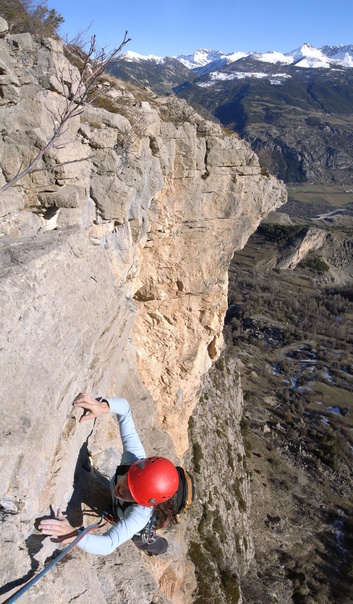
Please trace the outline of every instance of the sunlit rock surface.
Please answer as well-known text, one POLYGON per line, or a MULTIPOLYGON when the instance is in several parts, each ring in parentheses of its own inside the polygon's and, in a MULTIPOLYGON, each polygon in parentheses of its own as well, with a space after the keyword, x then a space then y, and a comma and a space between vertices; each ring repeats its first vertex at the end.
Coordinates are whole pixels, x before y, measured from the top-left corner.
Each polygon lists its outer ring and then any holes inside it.
MULTIPOLYGON (((70 509, 78 524, 89 524, 109 501, 99 474, 110 476, 119 460, 121 449, 115 418, 106 416, 91 424, 78 424, 70 404, 77 393, 86 390, 96 395, 121 395, 129 398, 147 454, 162 454, 180 462, 188 446, 187 424, 198 397, 201 379, 222 349, 222 329, 226 303, 228 265, 234 250, 242 247, 263 217, 287 200, 283 185, 262 173, 256 157, 248 145, 191 112, 186 120, 187 104, 169 97, 161 99, 145 91, 133 91, 117 82, 99 107, 90 107, 69 122, 68 129, 35 167, 40 168, 0 195, 1 323, 0 348, 1 378, 1 509, 3 515, 1 581, 4 597, 43 566, 57 546, 36 534, 34 519, 49 512, 49 505, 70 509)), ((1 126, 0 187, 21 171, 46 144, 65 105, 64 90, 78 77, 76 68, 67 62, 60 42, 23 35, 6 35, 0 39, 0 120, 1 126)), ((166 604, 191 602, 195 583, 192 563, 187 559, 188 543, 182 523, 170 539, 170 552, 160 560, 150 560, 129 543, 107 558, 92 557, 78 550, 40 582, 23 601, 94 604, 117 602, 166 604)))

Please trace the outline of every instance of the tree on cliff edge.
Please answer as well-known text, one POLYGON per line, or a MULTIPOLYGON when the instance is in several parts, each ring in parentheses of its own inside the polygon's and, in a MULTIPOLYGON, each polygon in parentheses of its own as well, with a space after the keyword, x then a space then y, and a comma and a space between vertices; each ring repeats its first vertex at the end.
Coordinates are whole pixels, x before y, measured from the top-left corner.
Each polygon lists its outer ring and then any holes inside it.
POLYGON ((54 9, 49 9, 46 0, 0 0, 0 15, 8 22, 11 33, 21 33, 28 32, 32 34, 37 34, 45 36, 55 36, 59 27, 64 21, 63 16, 54 9))

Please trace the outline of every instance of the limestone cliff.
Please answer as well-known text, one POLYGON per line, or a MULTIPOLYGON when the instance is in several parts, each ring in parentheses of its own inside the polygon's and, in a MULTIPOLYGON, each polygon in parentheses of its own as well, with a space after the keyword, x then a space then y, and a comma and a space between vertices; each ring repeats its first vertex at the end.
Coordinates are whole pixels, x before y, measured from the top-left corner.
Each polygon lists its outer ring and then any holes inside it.
POLYGON ((204 378, 202 394, 190 421, 190 430, 194 470, 198 488, 198 497, 188 520, 190 545, 189 552, 195 566, 198 588, 194 603, 215 602, 222 604, 242 603, 242 581, 248 570, 255 553, 250 525, 251 495, 251 475, 247 466, 247 452, 244 447, 241 431, 243 408, 243 397, 240 374, 245 371, 243 365, 234 359, 228 349, 220 358, 204 378), (205 439, 205 433, 210 437, 205 439))
POLYGON ((297 246, 293 247, 294 248, 284 252, 278 260, 277 265, 279 269, 294 269, 310 252, 318 250, 323 246, 327 238, 327 234, 325 231, 315 228, 310 228, 297 246))
MULTIPOLYGON (((198 397, 201 378, 221 351, 223 318, 226 307, 227 269, 234 250, 241 248, 266 214, 286 201, 284 187, 273 178, 262 174, 257 158, 246 143, 226 134, 215 124, 207 123, 179 99, 157 97, 148 91, 138 92, 116 81, 114 88, 103 94, 99 107, 88 106, 83 114, 72 119, 56 146, 48 150, 38 168, 0 196, 1 320, 1 449, 2 569, 1 573, 2 595, 28 579, 52 553, 56 545, 38 536, 33 525, 36 517, 49 513, 49 506, 66 508, 68 504, 87 525, 99 508, 86 485, 112 473, 121 451, 115 419, 107 416, 90 426, 77 423, 70 404, 78 391, 109 395, 118 394, 129 398, 147 454, 164 454, 177 461, 188 448, 187 424, 198 397), (85 505, 76 503, 79 494, 85 505)), ((0 120, 1 126, 0 187, 22 170, 51 137, 54 126, 67 101, 66 88, 78 73, 65 57, 60 41, 6 33, 6 23, 0 19, 0 120)), ((181 524, 168 554, 156 562, 142 556, 130 542, 108 558, 100 559, 75 551, 68 564, 62 564, 21 600, 47 603, 92 602, 190 603, 195 583, 192 564, 186 559, 187 541, 181 524)))

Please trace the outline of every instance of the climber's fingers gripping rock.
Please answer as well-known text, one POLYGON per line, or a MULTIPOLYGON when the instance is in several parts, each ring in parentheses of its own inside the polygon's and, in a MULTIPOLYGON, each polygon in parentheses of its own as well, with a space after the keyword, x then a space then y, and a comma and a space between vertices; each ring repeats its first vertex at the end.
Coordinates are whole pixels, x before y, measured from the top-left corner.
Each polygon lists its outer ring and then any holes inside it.
POLYGON ((61 538, 66 536, 70 536, 75 531, 74 527, 70 524, 68 520, 62 513, 60 509, 59 509, 55 518, 46 518, 41 520, 39 524, 38 528, 44 535, 48 535, 61 538))
POLYGON ((86 393, 80 393, 75 399, 73 403, 73 407, 79 407, 84 409, 84 412, 79 421, 91 420, 97 417, 102 414, 105 414, 109 412, 109 404, 105 401, 100 402, 86 393))

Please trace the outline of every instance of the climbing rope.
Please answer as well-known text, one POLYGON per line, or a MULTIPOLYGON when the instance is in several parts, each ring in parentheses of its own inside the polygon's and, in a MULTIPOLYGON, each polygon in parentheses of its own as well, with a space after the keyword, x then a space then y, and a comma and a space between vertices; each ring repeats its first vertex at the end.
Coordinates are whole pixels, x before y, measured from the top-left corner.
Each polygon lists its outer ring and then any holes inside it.
MULTIPOLYGON (((110 514, 104 513, 102 517, 98 522, 83 529, 80 529, 78 536, 45 568, 37 575, 31 580, 18 590, 1 604, 11 604, 14 602, 39 580, 42 577, 61 560, 74 548, 85 535, 97 528, 105 526, 109 522, 116 522, 110 514)), ((60 543, 60 539, 55 541, 60 543)), ((64 537, 68 539, 68 535, 64 537)))

